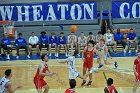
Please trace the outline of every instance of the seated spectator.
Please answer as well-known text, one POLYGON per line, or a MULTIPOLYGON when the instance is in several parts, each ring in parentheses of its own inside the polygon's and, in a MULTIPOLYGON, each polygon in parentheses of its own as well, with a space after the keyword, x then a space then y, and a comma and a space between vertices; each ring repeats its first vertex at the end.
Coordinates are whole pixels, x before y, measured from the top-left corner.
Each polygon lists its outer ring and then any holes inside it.
POLYGON ((4 37, 1 41, 1 48, 3 48, 3 50, 7 50, 7 59, 10 59, 10 50, 12 50, 10 40, 7 36, 6 32, 4 35, 4 37))
POLYGON ((26 40, 23 38, 22 37, 22 33, 20 33, 19 32, 18 37, 15 41, 14 45, 16 46, 17 53, 17 57, 15 58, 19 59, 19 49, 25 49, 25 51, 27 55, 28 58, 30 58, 28 51, 28 48, 26 40))
POLYGON ((33 53, 32 52, 32 48, 36 48, 37 54, 40 54, 39 44, 39 40, 37 36, 36 37, 34 32, 32 32, 30 37, 29 40, 29 54, 33 53))
POLYGON ((127 44, 129 53, 131 53, 130 46, 134 46, 135 48, 135 52, 139 51, 138 50, 138 45, 136 33, 135 34, 134 29, 131 28, 129 33, 127 35, 127 44))
POLYGON ((76 84, 76 80, 74 79, 73 79, 69 80, 69 82, 70 88, 65 91, 65 93, 76 93, 75 88, 76 84))
POLYGON ((87 37, 87 42, 91 40, 93 40, 95 43, 95 37, 92 32, 89 32, 89 35, 87 37))
POLYGON ((71 51, 75 50, 73 48, 75 47, 76 50, 77 48, 77 36, 73 33, 75 32, 71 32, 69 36, 68 35, 67 43, 68 51, 71 46, 71 51))
POLYGON ((107 33, 104 34, 105 42, 105 43, 107 46, 112 45, 113 45, 113 49, 115 53, 116 51, 116 42, 114 41, 114 37, 109 28, 107 29, 107 33))
POLYGON ((124 54, 126 52, 126 48, 125 50, 126 46, 126 42, 124 41, 124 37, 123 33, 120 32, 120 29, 117 29, 117 31, 114 35, 114 40, 116 41, 117 45, 122 45, 124 50, 124 54))
POLYGON ((81 32, 80 36, 78 38, 78 50, 80 55, 80 49, 81 47, 85 47, 87 43, 87 39, 83 32, 81 32))
POLYGON ((103 40, 103 36, 100 30, 96 36, 96 43, 98 43, 102 38, 103 40))
POLYGON ((47 37, 46 32, 41 32, 41 35, 39 39, 40 49, 41 50, 43 48, 47 48, 47 52, 49 49, 49 44, 48 35, 47 37))
POLYGON ((61 32, 59 37, 58 35, 58 45, 57 52, 57 56, 58 58, 58 54, 60 47, 64 47, 65 49, 65 54, 67 57, 67 44, 66 46, 67 40, 65 36, 64 37, 64 32, 62 32, 61 32))
MULTIPOLYGON (((49 56, 51 56, 51 48, 54 47, 56 52, 57 52, 57 37, 54 32, 52 32, 50 37, 49 38, 49 54, 50 52, 49 56)), ((58 53, 55 53, 55 56, 58 56, 56 54, 58 53)))
POLYGON ((117 89, 116 88, 113 84, 113 79, 112 78, 108 78, 107 83, 107 85, 104 90, 104 93, 118 93, 117 89))

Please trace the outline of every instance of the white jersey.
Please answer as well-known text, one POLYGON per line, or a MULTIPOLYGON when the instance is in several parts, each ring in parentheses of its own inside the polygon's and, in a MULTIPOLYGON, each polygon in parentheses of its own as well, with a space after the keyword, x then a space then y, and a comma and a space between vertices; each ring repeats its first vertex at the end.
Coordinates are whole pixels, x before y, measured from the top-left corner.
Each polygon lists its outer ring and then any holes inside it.
POLYGON ((106 50, 105 50, 107 46, 105 44, 102 46, 98 45, 100 44, 98 42, 95 47, 97 50, 98 59, 99 58, 104 58, 102 59, 107 60, 106 50))
POLYGON ((86 44, 86 39, 85 35, 82 39, 81 35, 79 38, 78 36, 78 43, 81 44, 86 44))
POLYGON ((92 34, 92 37, 87 36, 89 37, 87 37, 87 41, 93 40, 94 42, 95 40, 95 38, 92 34))
POLYGON ((6 91, 6 87, 5 87, 8 82, 10 82, 10 80, 6 78, 5 79, 5 75, 0 81, 0 93, 6 93, 7 89, 6 91))
POLYGON ((74 78, 78 77, 79 73, 75 67, 75 57, 74 56, 70 56, 66 59, 68 60, 68 64, 69 74, 69 79, 76 79, 74 78))
POLYGON ((107 33, 105 34, 106 42, 111 42, 113 39, 113 34, 111 33, 109 34, 107 33))

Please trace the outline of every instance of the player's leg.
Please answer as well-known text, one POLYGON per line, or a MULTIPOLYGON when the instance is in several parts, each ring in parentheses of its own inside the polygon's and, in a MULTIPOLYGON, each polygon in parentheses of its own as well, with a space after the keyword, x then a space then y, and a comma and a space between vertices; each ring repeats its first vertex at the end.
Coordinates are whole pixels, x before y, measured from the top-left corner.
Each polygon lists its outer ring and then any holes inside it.
POLYGON ((133 89, 133 93, 136 93, 137 87, 139 86, 140 82, 136 82, 134 85, 133 89))
POLYGON ((49 56, 51 56, 51 46, 53 45, 49 44, 49 56))
POLYGON ((55 49, 55 56, 58 57, 57 46, 56 42, 54 45, 55 49))
POLYGON ((65 44, 63 44, 65 50, 65 54, 67 57, 67 45, 65 44))
MULTIPOLYGON (((83 76, 87 75, 86 74, 87 69, 87 65, 86 62, 84 62, 83 67, 83 76)), ((81 83, 82 86, 86 84, 86 80, 83 80, 82 85, 81 83)))
POLYGON ((57 44, 57 53, 59 54, 60 47, 60 43, 58 46, 57 44))
MULTIPOLYGON (((92 83, 93 74, 91 73, 89 73, 89 81, 87 85, 88 86, 90 86, 92 83)), ((93 66, 93 62, 89 62, 88 65, 88 73, 90 70, 93 66)))
POLYGON ((40 53, 39 44, 36 44, 36 50, 39 55, 40 53))
POLYGON ((135 47, 134 45, 135 49, 136 54, 138 51, 138 42, 136 40, 134 43, 135 47))
POLYGON ((32 50, 32 46, 33 45, 29 44, 29 56, 31 54, 32 50))
POLYGON ((38 93, 43 93, 42 90, 43 89, 37 89, 38 93))
POLYGON ((49 91, 49 87, 46 83, 46 85, 42 87, 45 89, 44 92, 44 93, 48 93, 49 91))
POLYGON ((81 46, 78 42, 78 51, 80 55, 80 46, 81 46))

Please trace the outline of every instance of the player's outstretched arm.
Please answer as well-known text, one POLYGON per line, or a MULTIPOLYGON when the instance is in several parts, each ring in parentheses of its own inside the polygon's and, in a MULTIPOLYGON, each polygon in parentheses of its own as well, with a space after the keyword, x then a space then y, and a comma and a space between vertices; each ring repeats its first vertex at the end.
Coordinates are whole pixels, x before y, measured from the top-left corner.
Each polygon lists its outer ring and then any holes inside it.
POLYGON ((20 85, 16 86, 13 90, 12 88, 12 84, 10 83, 9 83, 5 86, 7 86, 7 89, 8 93, 14 93, 18 88, 22 88, 21 87, 20 85))
POLYGON ((60 63, 67 63, 69 61, 65 59, 63 60, 58 59, 57 62, 60 63))

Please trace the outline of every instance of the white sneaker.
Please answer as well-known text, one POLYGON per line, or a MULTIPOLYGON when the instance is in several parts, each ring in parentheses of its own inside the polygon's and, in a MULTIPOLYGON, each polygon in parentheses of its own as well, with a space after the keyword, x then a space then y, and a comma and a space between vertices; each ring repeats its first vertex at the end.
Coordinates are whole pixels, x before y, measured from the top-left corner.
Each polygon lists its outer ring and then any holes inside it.
POLYGON ((67 57, 68 55, 66 52, 65 56, 67 57))
POLYGON ((16 59, 19 59, 19 56, 17 56, 16 59))
POLYGON ((10 58, 9 53, 7 56, 8 61, 10 58))
POLYGON ((29 57, 31 56, 27 55, 28 58, 31 58, 29 57))
POLYGON ((136 54, 138 51, 139 50, 135 50, 136 54))
POLYGON ((131 50, 129 50, 129 53, 131 53, 131 50))
POLYGON ((123 52, 126 53, 126 52, 125 48, 123 52))
POLYGON ((56 53, 55 56, 58 57, 58 53, 56 53))
POLYGON ((48 55, 51 56, 51 53, 48 55))

